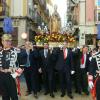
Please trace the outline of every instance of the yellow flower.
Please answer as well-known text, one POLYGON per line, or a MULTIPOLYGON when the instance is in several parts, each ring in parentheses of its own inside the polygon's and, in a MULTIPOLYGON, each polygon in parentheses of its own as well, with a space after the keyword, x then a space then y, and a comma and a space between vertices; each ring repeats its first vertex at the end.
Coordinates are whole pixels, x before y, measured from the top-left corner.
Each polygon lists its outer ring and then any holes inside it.
POLYGON ((40 42, 40 40, 37 41, 40 42))

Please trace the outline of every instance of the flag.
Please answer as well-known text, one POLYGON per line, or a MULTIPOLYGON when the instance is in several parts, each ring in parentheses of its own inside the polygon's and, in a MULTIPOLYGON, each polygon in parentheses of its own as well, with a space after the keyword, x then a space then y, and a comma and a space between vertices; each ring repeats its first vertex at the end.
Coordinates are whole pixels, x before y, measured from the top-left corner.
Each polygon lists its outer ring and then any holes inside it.
POLYGON ((12 33, 13 32, 12 19, 10 17, 6 17, 5 19, 4 17, 3 27, 3 31, 6 33, 12 33))

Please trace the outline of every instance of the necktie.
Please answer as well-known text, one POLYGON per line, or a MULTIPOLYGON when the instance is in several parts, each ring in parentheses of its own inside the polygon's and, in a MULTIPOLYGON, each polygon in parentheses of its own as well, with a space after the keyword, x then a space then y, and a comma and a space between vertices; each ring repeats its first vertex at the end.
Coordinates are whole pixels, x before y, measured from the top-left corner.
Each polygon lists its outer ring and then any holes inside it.
POLYGON ((81 63, 82 64, 84 64, 84 54, 82 54, 81 63))
POLYGON ((66 49, 63 50, 64 54, 64 58, 65 60, 67 56, 66 52, 66 49))

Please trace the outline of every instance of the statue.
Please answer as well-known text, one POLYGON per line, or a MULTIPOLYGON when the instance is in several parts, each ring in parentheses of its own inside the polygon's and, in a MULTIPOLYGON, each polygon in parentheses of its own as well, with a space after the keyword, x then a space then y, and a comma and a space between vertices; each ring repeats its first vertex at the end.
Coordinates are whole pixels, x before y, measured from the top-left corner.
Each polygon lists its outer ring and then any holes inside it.
POLYGON ((51 17, 50 20, 50 33, 58 33, 60 31, 61 25, 61 20, 58 12, 57 11, 57 6, 55 4, 54 8, 54 12, 51 17))

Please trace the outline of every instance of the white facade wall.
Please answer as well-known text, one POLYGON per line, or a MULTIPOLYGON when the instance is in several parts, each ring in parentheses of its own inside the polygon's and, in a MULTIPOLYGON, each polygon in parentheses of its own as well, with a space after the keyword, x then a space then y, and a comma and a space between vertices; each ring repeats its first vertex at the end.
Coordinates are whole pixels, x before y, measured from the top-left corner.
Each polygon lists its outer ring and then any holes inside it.
POLYGON ((23 16, 23 0, 11 0, 11 16, 23 16))
POLYGON ((94 22, 90 22, 90 23, 86 21, 86 3, 85 5, 86 1, 87 0, 80 0, 80 8, 79 21, 79 27, 80 31, 79 36, 79 44, 80 46, 85 45, 85 39, 86 41, 85 36, 87 34, 96 34, 95 25, 95 23, 94 22))
POLYGON ((86 16, 86 11, 85 13, 86 9, 85 0, 80 0, 80 7, 79 20, 79 27, 80 31, 79 36, 79 44, 80 46, 85 45, 85 32, 86 34, 85 30, 86 16))
POLYGON ((85 10, 86 10, 85 6, 86 6, 85 4, 85 0, 80 0, 80 8, 79 21, 80 26, 81 25, 85 25, 86 19, 86 15, 85 10))
POLYGON ((21 34, 25 32, 26 32, 26 20, 22 19, 24 20, 20 20, 18 30, 18 44, 19 46, 23 44, 24 44, 25 41, 21 38, 21 34))

